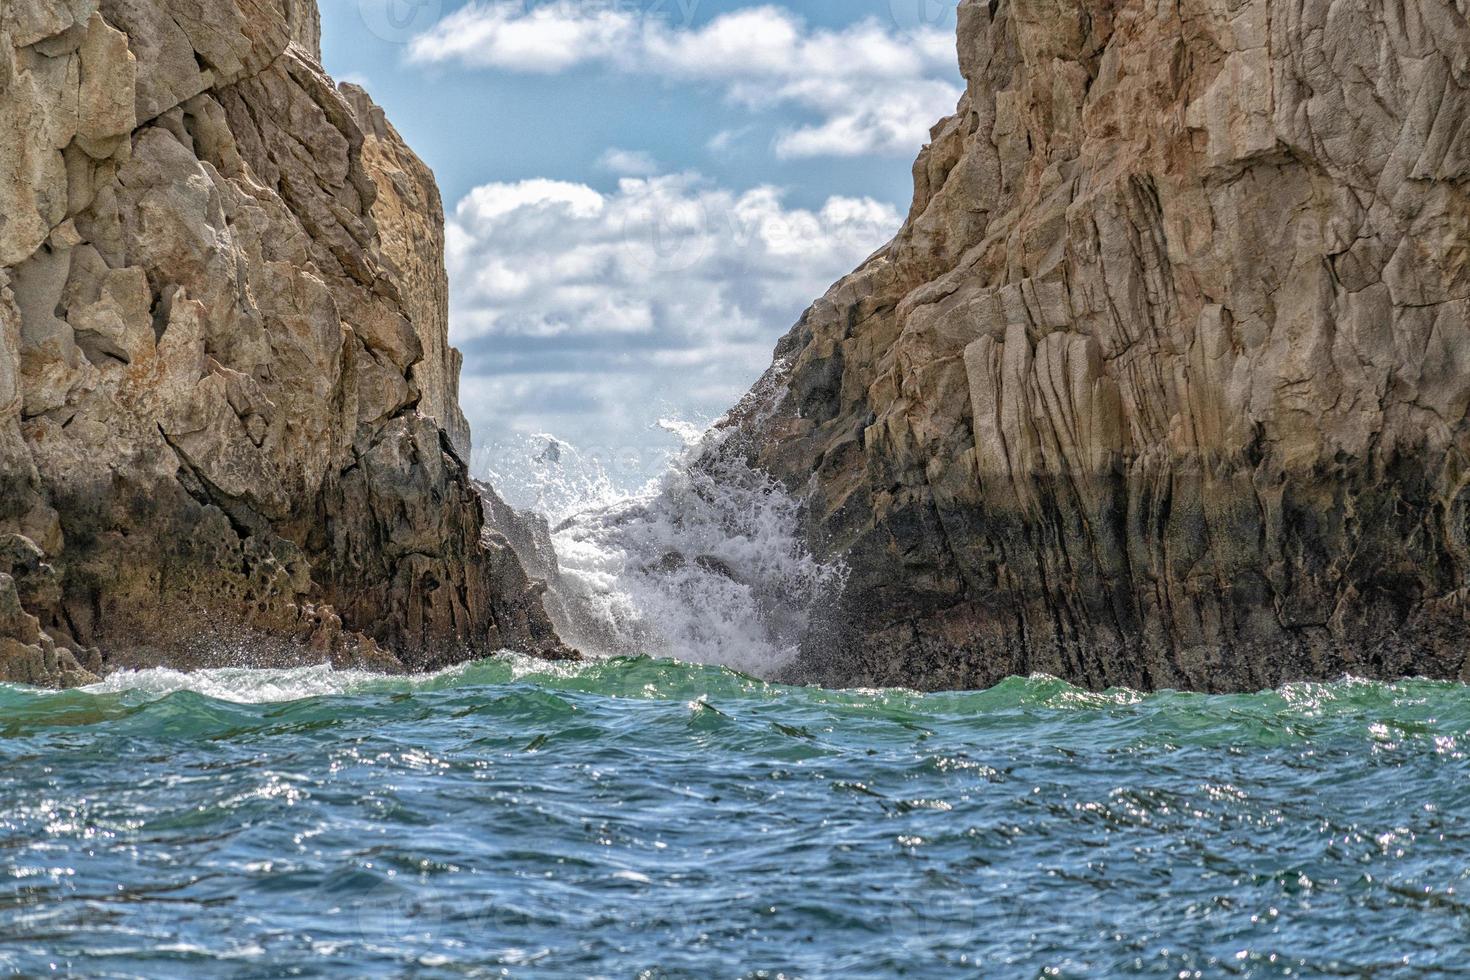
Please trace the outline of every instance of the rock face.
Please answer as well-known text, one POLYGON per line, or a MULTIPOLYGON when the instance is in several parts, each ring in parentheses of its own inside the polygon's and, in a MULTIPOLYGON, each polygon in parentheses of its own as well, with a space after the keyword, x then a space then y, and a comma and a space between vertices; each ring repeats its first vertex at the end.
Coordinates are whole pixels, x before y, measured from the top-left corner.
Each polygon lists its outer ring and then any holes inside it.
POLYGON ((91 672, 129 664, 333 660, 426 667, 505 647, 564 654, 514 554, 481 546, 482 506, 465 468, 469 434, 456 402, 458 355, 447 347, 442 216, 432 177, 360 90, 339 91, 317 64, 318 12, 309 0, 29 0, 0 7, 0 158, 0 679, 73 684, 91 672))
POLYGON ((765 383, 780 399, 752 396, 735 416, 751 455, 801 497, 814 550, 848 558, 849 583, 805 645, 799 677, 834 682, 970 688, 1041 670, 1087 685, 1239 690, 1344 674, 1465 677, 1470 641, 1470 30, 1466 0, 1186 0, 1165 4, 1144 0, 963 0, 959 54, 968 87, 955 115, 940 123, 915 167, 915 205, 899 236, 812 307, 782 343, 765 383))
POLYGON ((445 270, 445 236, 442 201, 433 174, 409 148, 362 87, 347 83, 340 87, 364 133, 363 162, 378 191, 370 210, 380 236, 381 258, 398 287, 405 313, 414 326, 422 347, 422 358, 411 368, 411 377, 420 392, 419 411, 439 421, 462 460, 470 460, 471 432, 458 402, 461 353, 448 345, 448 285, 445 270))
POLYGON ((480 495, 485 514, 485 524, 482 536, 485 547, 493 552, 509 549, 515 556, 532 592, 539 597, 539 602, 560 638, 584 651, 592 651, 585 634, 589 617, 584 610, 574 607, 575 597, 564 583, 549 524, 545 517, 535 512, 519 510, 508 504, 489 483, 476 481, 475 486, 480 495))

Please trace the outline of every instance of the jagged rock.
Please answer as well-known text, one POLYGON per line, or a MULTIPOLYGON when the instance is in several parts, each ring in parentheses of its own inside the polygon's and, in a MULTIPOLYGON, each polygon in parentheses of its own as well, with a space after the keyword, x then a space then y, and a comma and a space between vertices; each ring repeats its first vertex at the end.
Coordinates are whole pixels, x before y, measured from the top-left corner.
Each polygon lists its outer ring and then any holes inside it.
POLYGON ((96 681, 97 677, 79 663, 70 649, 57 646, 52 638, 41 630, 39 620, 22 607, 20 591, 11 575, 0 572, 0 682, 67 687, 75 687, 96 681))
POLYGON ((22 644, 39 644, 41 634, 39 622, 35 617, 26 612, 21 603, 17 589, 11 576, 0 574, 0 632, 15 639, 22 644))
POLYGON ((536 595, 561 638, 583 650, 607 649, 595 632, 598 617, 585 608, 585 602, 578 591, 567 586, 563 579, 548 520, 541 514, 516 508, 507 503, 489 483, 475 481, 485 512, 485 541, 490 548, 508 548, 515 554, 527 580, 527 587, 536 595))
POLYGON ((361 87, 346 83, 340 87, 364 132, 363 158, 378 190, 371 211, 379 231, 385 267, 399 289, 406 311, 415 327, 423 352, 411 375, 420 393, 419 411, 440 421, 457 453, 469 462, 471 437, 469 425, 459 406, 460 352, 448 345, 448 291, 445 273, 445 237, 442 201, 432 173, 404 142, 384 114, 361 87))
POLYGON ((45 561, 45 554, 33 541, 19 534, 0 535, 0 574, 8 575, 12 579, 20 601, 28 608, 50 611, 59 607, 62 600, 61 579, 54 567, 45 561))
POLYGON ((377 666, 422 667, 510 648, 566 656, 542 611, 515 581, 525 576, 510 553, 481 545, 482 507, 467 475, 468 432, 455 402, 458 361, 447 346, 441 215, 431 176, 361 91, 344 96, 318 66, 318 11, 309 0, 39 0, 0 7, 0 126, 25 138, 0 141, 0 534, 0 568, 28 620, 11 617, 5 678, 66 684, 83 676, 75 651, 95 670, 150 663, 289 662, 310 658, 377 666))
POLYGON ((766 384, 781 400, 753 397, 735 414, 750 453, 801 497, 814 550, 848 557, 849 581, 805 646, 798 677, 846 683, 984 687, 1010 674, 1049 672, 1083 684, 1242 690, 1337 674, 1461 676, 1467 668, 1470 483, 1470 31, 1465 4, 1423 0, 1388 6, 1368 0, 1061 0, 1049 4, 963 0, 958 47, 968 90, 914 165, 915 204, 899 236, 814 305, 781 344, 766 384))

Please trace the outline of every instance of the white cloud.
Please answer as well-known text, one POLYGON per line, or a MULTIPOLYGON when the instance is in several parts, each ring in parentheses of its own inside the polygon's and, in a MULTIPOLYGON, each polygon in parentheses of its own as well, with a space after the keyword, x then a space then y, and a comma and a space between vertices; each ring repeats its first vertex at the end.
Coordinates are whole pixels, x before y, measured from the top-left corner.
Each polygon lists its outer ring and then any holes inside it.
POLYGON ((656 174, 660 168, 656 160, 648 153, 641 151, 630 151, 611 147, 601 155, 598 161, 598 166, 603 169, 622 176, 644 177, 656 174))
POLYGON ((422 61, 458 60, 475 67, 493 67, 526 72, 555 73, 616 49, 632 40, 638 21, 631 14, 606 8, 587 9, 578 4, 550 4, 533 6, 519 0, 502 0, 498 2, 473 3, 455 12, 410 41, 410 58, 422 61))
POLYGON ((603 197, 590 188, 580 184, 538 178, 514 183, 491 183, 474 188, 459 204, 455 213, 471 224, 484 224, 506 214, 527 208, 533 208, 543 211, 556 208, 565 208, 581 218, 595 214, 603 207, 603 197))
POLYGON ((902 220, 894 207, 865 198, 832 197, 816 210, 787 206, 780 190, 766 185, 737 193, 690 174, 621 179, 615 192, 604 194, 584 185, 547 180, 486 184, 461 199, 447 224, 452 340, 466 351, 465 404, 480 443, 502 439, 512 431, 555 429, 572 441, 633 444, 649 441, 648 428, 673 406, 716 413, 728 407, 767 365, 774 342, 810 302, 891 236, 902 220))
POLYGON ((525 0, 482 2, 460 9, 411 41, 410 58, 421 63, 455 62, 470 67, 550 74, 589 64, 681 81, 719 85, 731 101, 752 109, 792 105, 816 117, 815 122, 783 132, 774 146, 781 156, 911 154, 926 141, 930 123, 952 109, 959 95, 952 34, 932 27, 899 34, 870 18, 840 30, 813 28, 791 11, 775 6, 754 7, 724 14, 697 28, 676 27, 659 17, 643 17, 616 4, 557 3, 528 6, 525 0))

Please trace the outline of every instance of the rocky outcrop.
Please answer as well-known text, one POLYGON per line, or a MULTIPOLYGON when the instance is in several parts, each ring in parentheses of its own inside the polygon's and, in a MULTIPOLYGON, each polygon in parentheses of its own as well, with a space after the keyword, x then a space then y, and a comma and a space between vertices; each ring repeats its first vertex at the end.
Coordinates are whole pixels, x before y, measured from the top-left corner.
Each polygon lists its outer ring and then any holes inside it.
POLYGON ((433 174, 405 143, 364 89, 351 83, 339 86, 363 130, 363 163, 378 190, 370 211, 379 232, 382 259, 388 275, 393 279, 422 348, 421 359, 411 368, 411 377, 420 394, 419 411, 439 421, 462 460, 470 460, 471 431, 459 405, 460 352, 448 345, 448 285, 445 273, 445 229, 442 202, 433 174))
POLYGON ((1187 0, 1163 5, 1141 0, 965 0, 960 6, 960 65, 969 84, 955 115, 939 124, 915 167, 915 204, 899 236, 811 308, 781 345, 766 383, 780 398, 753 397, 734 415, 750 454, 803 499, 812 548, 848 558, 848 584, 805 645, 799 677, 848 683, 983 687, 1011 674, 1052 673, 1082 684, 1241 690, 1342 673, 1466 677, 1470 605, 1470 31, 1465 0, 1187 0))
POLYGON ((32 0, 0 6, 0 127, 13 136, 0 145, 0 593, 0 679, 68 683, 120 664, 297 661, 307 656, 380 665, 433 666, 504 647, 563 654, 512 553, 481 545, 482 508, 464 465, 469 435, 455 402, 456 355, 446 346, 442 219, 431 176, 360 90, 339 91, 318 65, 316 5, 306 0, 32 0))
POLYGON ((605 648, 595 645, 587 627, 593 618, 577 601, 579 596, 563 582, 559 560, 552 539, 552 531, 547 519, 539 513, 515 508, 508 504, 489 483, 475 481, 485 512, 485 523, 482 538, 486 548, 492 551, 508 549, 515 555, 526 582, 526 587, 548 616, 557 636, 585 652, 599 652, 605 648))

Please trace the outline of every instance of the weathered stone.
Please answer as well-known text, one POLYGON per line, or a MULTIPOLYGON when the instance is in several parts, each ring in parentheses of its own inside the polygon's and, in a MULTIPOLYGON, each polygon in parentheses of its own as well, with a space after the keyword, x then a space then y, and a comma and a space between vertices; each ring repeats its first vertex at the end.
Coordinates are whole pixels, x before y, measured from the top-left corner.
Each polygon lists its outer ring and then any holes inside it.
POLYGON ((848 585, 806 644, 798 677, 847 683, 974 687, 1041 670, 1085 684, 1240 690, 1338 674, 1462 676, 1470 665, 1463 597, 1469 579, 1470 185, 1470 30, 1456 5, 1420 0, 1390 10, 1369 0, 1069 1, 1043 4, 964 0, 958 45, 968 90, 915 164, 915 205, 897 238, 815 304, 779 346, 777 364, 754 397, 735 416, 751 455, 803 499, 813 549, 847 556, 848 585))
POLYGON ((21 604, 19 595, 12 577, 7 574, 0 573, 0 633, 14 638, 22 644, 29 645, 40 644, 40 627, 37 619, 25 611, 21 604))
POLYGON ((0 530, 0 568, 27 619, 12 618, 9 678, 63 684, 81 677, 76 650, 97 669, 148 664, 287 663, 313 659, 396 668, 446 663, 507 648, 566 656, 513 554, 481 543, 482 508, 464 467, 469 437, 456 403, 457 362, 447 344, 442 216, 434 181, 362 92, 346 98, 318 66, 316 6, 308 0, 57 0, 0 11, 0 125, 27 138, 0 142, 0 530), (440 425, 453 429, 462 443, 449 452, 440 425))
POLYGON ((129 51, 127 36, 109 26, 100 13, 93 13, 86 26, 86 32, 78 52, 80 78, 79 89, 77 145, 88 155, 100 160, 109 158, 136 123, 134 100, 135 61, 129 51))
POLYGON ((451 443, 464 460, 470 459, 470 428, 458 404, 461 358, 459 352, 448 345, 448 289, 444 274, 445 240, 442 200, 432 173, 404 142, 382 111, 359 85, 344 84, 340 87, 364 133, 363 159, 378 191, 370 209, 381 236, 383 257, 417 333, 423 354, 413 368, 411 377, 419 393, 419 412, 437 420, 449 434, 451 443))

